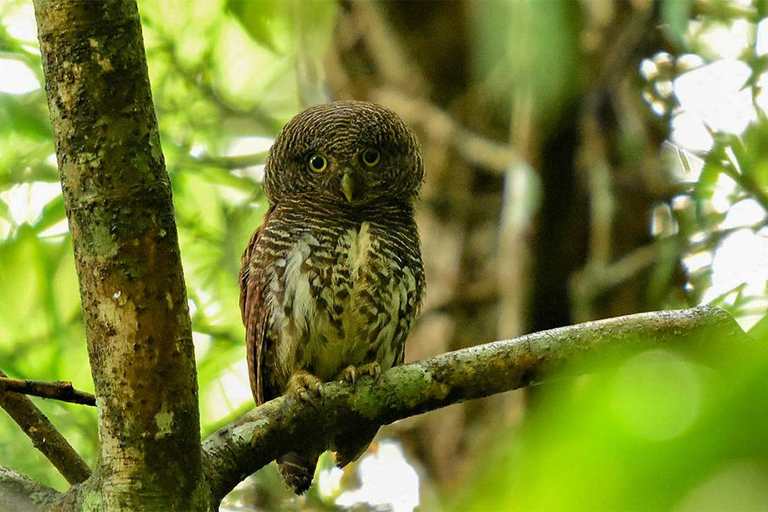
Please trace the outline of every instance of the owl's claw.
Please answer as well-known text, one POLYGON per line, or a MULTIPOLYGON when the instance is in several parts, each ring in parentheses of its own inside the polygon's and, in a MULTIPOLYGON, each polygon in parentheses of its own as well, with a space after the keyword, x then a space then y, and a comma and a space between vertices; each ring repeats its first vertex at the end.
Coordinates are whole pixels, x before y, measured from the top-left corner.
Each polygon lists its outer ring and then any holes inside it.
POLYGON ((380 364, 377 361, 360 366, 351 365, 347 367, 338 375, 337 380, 349 383, 353 385, 356 383, 358 377, 364 375, 368 375, 372 377, 374 381, 378 380, 382 372, 380 364))
POLYGON ((316 376, 304 370, 301 370, 294 373, 290 378, 286 393, 303 402, 307 402, 316 405, 322 404, 323 394, 323 381, 316 376))

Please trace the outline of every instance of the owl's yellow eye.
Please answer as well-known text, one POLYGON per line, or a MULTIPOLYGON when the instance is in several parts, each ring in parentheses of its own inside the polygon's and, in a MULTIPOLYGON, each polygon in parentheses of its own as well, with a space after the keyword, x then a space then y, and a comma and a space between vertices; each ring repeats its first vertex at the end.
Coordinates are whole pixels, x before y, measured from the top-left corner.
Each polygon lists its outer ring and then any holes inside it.
POLYGON ((364 164, 369 167, 373 167, 379 164, 381 158, 381 154, 377 149, 373 148, 368 148, 363 151, 361 155, 361 159, 364 164))
POLYGON ((315 153, 310 156, 307 161, 307 164, 310 170, 317 173, 321 173, 325 171, 327 167, 328 163, 326 158, 319 153, 315 153))

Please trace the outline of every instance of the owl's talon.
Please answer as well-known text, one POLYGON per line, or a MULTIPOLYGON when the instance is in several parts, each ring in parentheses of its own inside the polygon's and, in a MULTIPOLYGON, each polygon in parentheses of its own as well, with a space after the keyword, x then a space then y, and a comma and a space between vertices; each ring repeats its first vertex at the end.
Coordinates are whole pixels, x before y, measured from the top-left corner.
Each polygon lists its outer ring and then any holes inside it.
POLYGON ((322 404, 323 394, 323 384, 322 380, 306 371, 300 370, 290 377, 286 394, 290 395, 303 402, 307 402, 316 405, 322 404))
POLYGON ((372 377, 374 381, 378 380, 381 374, 381 365, 377 362, 374 362, 359 366, 350 365, 341 371, 337 379, 341 382, 346 382, 353 385, 355 384, 359 376, 368 375, 372 377))
POLYGON ((340 382, 345 383, 344 382, 353 384, 356 380, 357 376, 357 370, 352 364, 340 372, 336 379, 340 382))

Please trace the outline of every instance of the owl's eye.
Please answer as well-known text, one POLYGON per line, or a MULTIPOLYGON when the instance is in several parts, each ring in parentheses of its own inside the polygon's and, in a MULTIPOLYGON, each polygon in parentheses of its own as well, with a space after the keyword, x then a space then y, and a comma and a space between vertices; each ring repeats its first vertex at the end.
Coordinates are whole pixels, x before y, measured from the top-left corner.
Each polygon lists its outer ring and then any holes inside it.
POLYGON ((381 156, 380 152, 374 148, 367 148, 362 152, 361 157, 362 162, 368 167, 372 167, 376 166, 380 162, 381 156))
POLYGON ((307 164, 310 170, 317 173, 321 173, 325 171, 327 167, 328 163, 326 158, 318 153, 310 155, 307 161, 307 164))

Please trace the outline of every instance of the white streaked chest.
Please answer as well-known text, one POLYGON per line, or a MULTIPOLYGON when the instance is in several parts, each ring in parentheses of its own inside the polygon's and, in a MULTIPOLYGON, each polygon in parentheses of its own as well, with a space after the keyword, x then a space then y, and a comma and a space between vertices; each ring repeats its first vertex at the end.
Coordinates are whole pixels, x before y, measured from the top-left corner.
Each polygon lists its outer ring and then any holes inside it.
POLYGON ((282 331, 275 356, 282 362, 297 369, 304 368, 324 379, 330 379, 349 364, 359 365, 375 359, 386 369, 393 364, 395 355, 388 349, 400 326, 400 312, 413 297, 416 286, 413 270, 400 265, 390 254, 369 223, 363 222, 358 229, 348 229, 332 236, 321 232, 318 236, 306 233, 299 237, 284 258, 279 259, 268 283, 274 301, 271 305, 275 326, 282 331))

